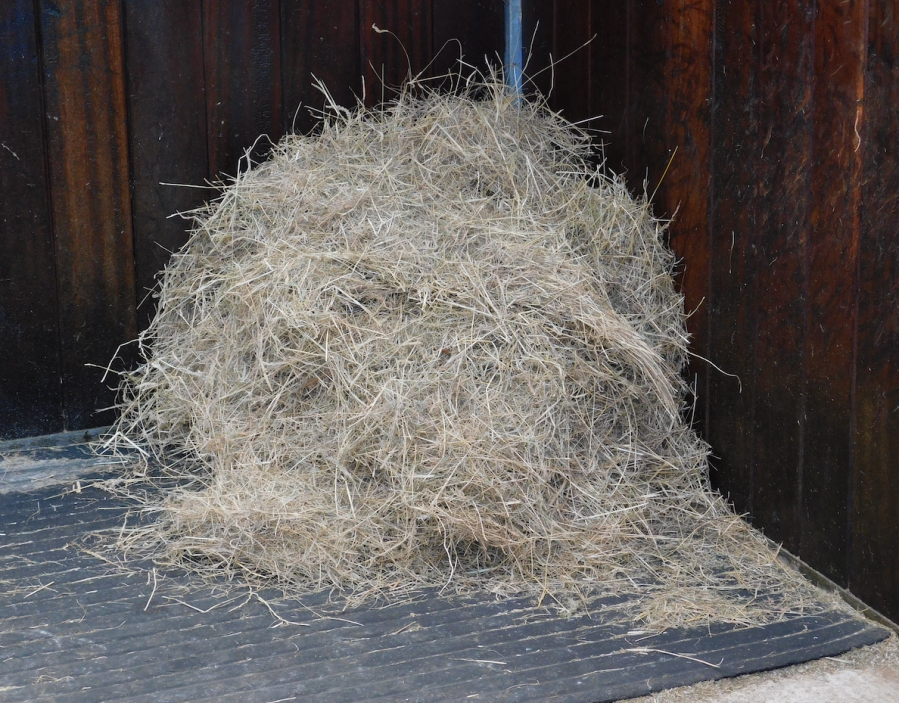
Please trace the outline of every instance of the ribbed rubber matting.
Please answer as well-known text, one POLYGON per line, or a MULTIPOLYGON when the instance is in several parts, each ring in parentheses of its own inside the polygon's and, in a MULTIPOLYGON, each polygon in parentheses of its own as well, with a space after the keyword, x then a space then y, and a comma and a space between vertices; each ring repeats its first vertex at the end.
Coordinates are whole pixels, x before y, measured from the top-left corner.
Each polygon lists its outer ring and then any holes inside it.
POLYGON ((723 626, 690 630, 673 630, 651 637, 611 614, 615 598, 593 601, 589 615, 567 619, 529 600, 498 601, 489 596, 461 599, 427 594, 405 604, 341 612, 323 596, 282 603, 238 589, 229 593, 188 580, 182 575, 147 572, 127 574, 72 543, 91 530, 121 525, 127 506, 92 487, 65 495, 60 485, 35 492, 0 494, 0 701, 98 702, 103 701, 239 701, 243 703, 286 701, 552 701, 593 702, 618 700, 669 687, 774 668, 832 655, 886 638, 887 631, 838 611, 747 630, 723 626))

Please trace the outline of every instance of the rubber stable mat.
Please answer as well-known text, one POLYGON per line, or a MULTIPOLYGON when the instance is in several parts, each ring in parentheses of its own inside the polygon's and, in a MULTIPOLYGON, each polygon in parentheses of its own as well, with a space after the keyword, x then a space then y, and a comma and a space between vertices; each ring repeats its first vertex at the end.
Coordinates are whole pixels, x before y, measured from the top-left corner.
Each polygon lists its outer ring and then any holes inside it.
POLYGON ((583 702, 613 701, 670 687, 764 670, 836 654, 886 638, 887 631, 840 612, 801 617, 759 628, 739 629, 729 626, 669 631, 652 636, 610 614, 621 601, 611 597, 593 601, 588 615, 566 618, 530 599, 498 601, 490 596, 460 599, 428 594, 399 605, 338 611, 324 596, 281 602, 242 589, 219 589, 149 568, 128 575, 73 542, 92 530, 121 525, 128 506, 80 482, 80 493, 65 493, 61 486, 0 494, 0 701, 96 702, 101 701, 239 701, 243 703, 286 701, 560 701, 583 702))

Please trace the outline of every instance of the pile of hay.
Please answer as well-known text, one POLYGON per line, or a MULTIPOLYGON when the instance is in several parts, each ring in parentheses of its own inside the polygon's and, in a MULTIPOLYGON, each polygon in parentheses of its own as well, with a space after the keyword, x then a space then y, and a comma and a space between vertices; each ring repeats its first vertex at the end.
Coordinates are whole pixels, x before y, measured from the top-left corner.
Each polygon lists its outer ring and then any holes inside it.
POLYGON ((174 256, 162 279, 157 317, 140 341, 147 362, 123 382, 120 419, 106 447, 143 453, 137 474, 188 478, 144 499, 157 520, 124 534, 125 544, 195 568, 224 568, 254 580, 272 578, 295 593, 330 588, 357 594, 388 594, 428 586, 559 595, 614 584, 619 588, 692 589, 691 602, 711 598, 699 611, 719 610, 720 594, 751 593, 738 605, 744 613, 755 589, 781 585, 782 573, 770 553, 707 487, 707 449, 681 418, 686 338, 682 300, 672 284, 673 258, 645 199, 633 200, 623 185, 588 166, 589 139, 536 102, 519 103, 495 82, 460 97, 405 92, 394 104, 374 112, 335 110, 314 137, 286 136, 266 162, 240 175, 199 218, 190 243, 174 256))

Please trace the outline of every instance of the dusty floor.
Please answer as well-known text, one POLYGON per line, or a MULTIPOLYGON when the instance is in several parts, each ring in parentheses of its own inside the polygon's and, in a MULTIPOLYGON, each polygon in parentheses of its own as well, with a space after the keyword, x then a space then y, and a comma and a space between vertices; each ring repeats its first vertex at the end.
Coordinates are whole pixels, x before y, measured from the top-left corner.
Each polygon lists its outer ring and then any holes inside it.
POLYGON ((860 703, 899 703, 899 638, 895 635, 880 644, 851 651, 838 657, 832 657, 778 670, 668 690, 644 697, 629 699, 627 703, 860 703))

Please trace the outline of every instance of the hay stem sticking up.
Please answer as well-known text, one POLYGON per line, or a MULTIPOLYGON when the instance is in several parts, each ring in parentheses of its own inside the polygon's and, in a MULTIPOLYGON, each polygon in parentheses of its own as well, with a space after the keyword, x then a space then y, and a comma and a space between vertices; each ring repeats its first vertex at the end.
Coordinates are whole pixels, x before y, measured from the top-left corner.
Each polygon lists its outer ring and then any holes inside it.
POLYGON ((351 113, 333 104, 317 135, 284 138, 266 163, 241 173, 203 213, 187 246, 173 257, 161 281, 158 314, 140 341, 147 363, 123 380, 119 423, 105 447, 113 451, 140 448, 138 475, 188 477, 189 482, 143 496, 156 522, 122 531, 120 545, 199 568, 225 569, 251 580, 271 578, 299 593, 328 588, 380 596, 426 586, 562 597, 609 585, 687 598, 668 620, 696 616, 743 621, 771 611, 770 604, 746 595, 755 589, 783 600, 794 586, 763 544, 707 486, 707 449, 680 417, 686 344, 683 304, 670 276, 674 261, 646 199, 632 199, 621 181, 589 166, 589 138, 534 101, 514 101, 498 80, 487 80, 460 96, 442 96, 410 87, 388 108, 351 113))

